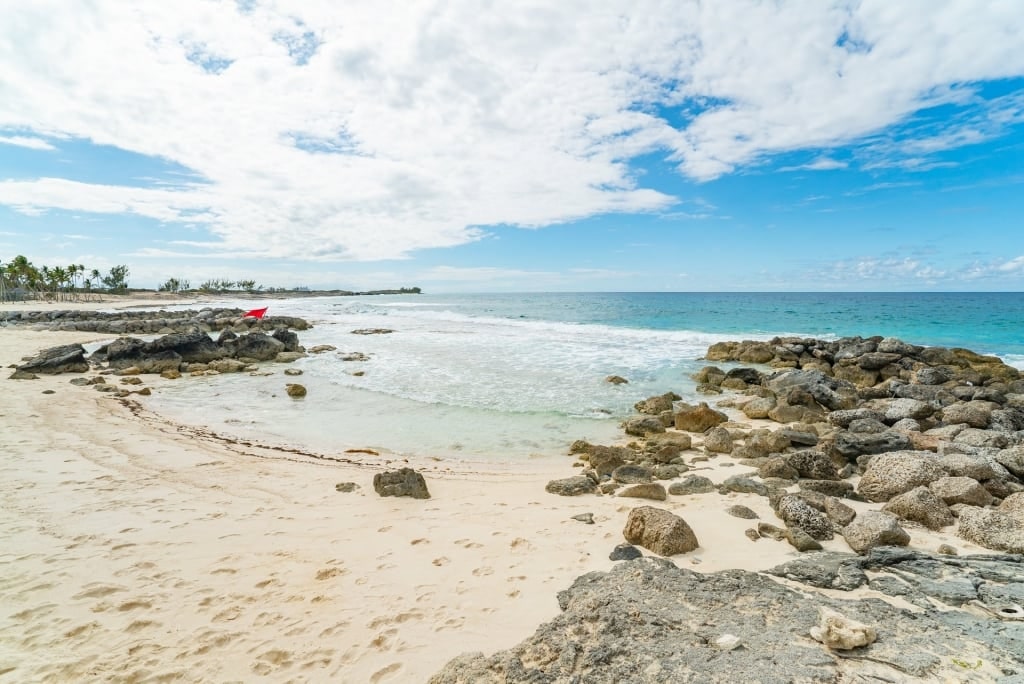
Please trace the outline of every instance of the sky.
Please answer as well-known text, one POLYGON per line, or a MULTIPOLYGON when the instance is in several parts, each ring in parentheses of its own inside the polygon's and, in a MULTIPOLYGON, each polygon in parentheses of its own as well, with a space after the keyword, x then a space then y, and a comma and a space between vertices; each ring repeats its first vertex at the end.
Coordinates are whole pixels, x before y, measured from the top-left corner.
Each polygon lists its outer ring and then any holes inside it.
POLYGON ((419 285, 426 291, 1024 291, 1024 6, 1018 0, 782 1, 726 0, 474 1, 196 0, 0 1, 0 264, 21 253, 38 265, 129 266, 131 287, 155 287, 167 280, 252 279, 266 287, 372 289, 419 285))

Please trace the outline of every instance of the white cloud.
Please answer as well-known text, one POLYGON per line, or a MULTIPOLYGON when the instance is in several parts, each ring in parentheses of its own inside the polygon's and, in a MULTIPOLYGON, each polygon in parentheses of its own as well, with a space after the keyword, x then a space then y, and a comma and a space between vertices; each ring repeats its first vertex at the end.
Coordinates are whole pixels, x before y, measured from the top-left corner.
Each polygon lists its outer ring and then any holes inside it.
POLYGON ((37 137, 17 136, 0 136, 0 145, 9 145, 22 147, 39 150, 48 151, 57 149, 53 145, 46 141, 37 137))
MULTIPOLYGON (((496 2, 338 3, 331 0, 305 0, 302 4, 211 2, 204 0, 69 3, 41 0, 7 6, 0 27, 0 130, 86 139, 175 162, 198 173, 208 183, 150 188, 97 185, 51 178, 0 183, 0 202, 30 214, 56 208, 87 212, 134 213, 163 221, 187 221, 207 227, 214 235, 203 248, 222 253, 328 259, 392 259, 422 248, 453 246, 480 238, 486 225, 537 227, 607 212, 663 211, 676 200, 644 186, 628 164, 637 155, 661 151, 693 179, 710 179, 779 152, 829 148, 876 134, 925 107, 946 103, 985 105, 971 89, 954 85, 1024 74, 1024 51, 1017 49, 1024 18, 1015 2, 794 2, 790 3, 611 0, 597 7, 581 0, 496 2), (679 106, 693 114, 683 126, 661 118, 660 108, 679 106)), ((1020 120, 1021 102, 1007 99, 953 132, 906 146, 901 165, 928 169, 929 153, 991 137, 1020 120)), ((823 156, 806 168, 839 168, 835 160, 823 156)))
POLYGON ((1001 264, 996 267, 998 271, 1011 273, 1024 271, 1024 254, 1001 264))

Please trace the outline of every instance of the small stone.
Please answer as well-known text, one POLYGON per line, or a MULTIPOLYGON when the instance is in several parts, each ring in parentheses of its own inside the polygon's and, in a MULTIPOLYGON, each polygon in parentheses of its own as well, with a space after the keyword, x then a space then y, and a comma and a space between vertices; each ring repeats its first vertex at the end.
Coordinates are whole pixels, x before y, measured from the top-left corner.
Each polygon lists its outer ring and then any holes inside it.
POLYGON ((743 519, 757 519, 758 517, 757 513, 748 507, 740 505, 734 505, 725 510, 727 513, 732 516, 743 519))
POLYGON ((716 638, 712 642, 716 648, 725 651, 731 651, 738 647, 741 643, 741 639, 735 635, 729 634, 724 634, 716 638))
POLYGON ((758 541, 761 537, 757 530, 753 528, 747 528, 744 533, 746 537, 752 541, 758 541))
POLYGON ((958 554, 957 550, 952 546, 948 544, 942 544, 936 549, 938 554, 946 555, 950 555, 954 556, 958 554))
POLYGON ((688 475, 680 481, 672 483, 668 488, 668 492, 673 495, 684 495, 708 493, 716 491, 716 487, 710 479, 703 476, 695 475, 688 475))
POLYGON ((800 527, 791 527, 786 530, 786 539, 793 547, 802 552, 816 550, 820 550, 823 548, 820 543, 800 527))
POLYGON ((616 375, 610 375, 605 378, 605 382, 616 385, 624 384, 628 384, 628 380, 620 376, 616 375))
POLYGON ((350 493, 361 487, 356 482, 342 482, 336 484, 335 487, 336 491, 344 493, 350 493))
POLYGON ((572 519, 579 521, 585 524, 594 524, 594 520, 593 513, 584 513, 572 516, 572 519))
POLYGON ((631 544, 624 543, 616 546, 610 554, 609 559, 613 561, 618 561, 623 560, 627 561, 637 559, 642 557, 642 552, 631 544))
POLYGON ((848 650, 868 645, 874 642, 877 638, 877 630, 870 626, 850 619, 829 608, 819 607, 820 620, 819 624, 810 630, 810 636, 831 649, 848 650))
POLYGON ((375 474, 373 480, 374 490, 381 496, 409 497, 417 499, 429 499, 430 495, 423 476, 411 468, 402 468, 397 471, 390 471, 375 474))
POLYGON ((42 394, 47 394, 47 395, 51 394, 55 394, 55 390, 49 389, 42 391, 42 394))
POLYGON ((616 492, 618 497, 626 497, 641 498, 662 501, 666 500, 667 496, 664 486, 658 483, 640 483, 626 486, 616 492))
POLYGON ((171 380, 176 379, 180 379, 181 375, 180 371, 173 369, 165 369, 160 373, 160 377, 171 380))
POLYGON ((307 392, 306 388, 300 384, 290 383, 286 385, 286 391, 289 397, 296 398, 301 398, 306 396, 307 392))
POLYGON ((546 485, 545 490, 549 493, 564 496, 574 496, 585 494, 593 493, 595 489, 595 483, 591 478, 581 475, 567 478, 552 480, 546 485))
POLYGON ((143 380, 135 375, 134 377, 125 377, 121 379, 120 383, 130 385, 137 385, 142 384, 143 380))
POLYGON ((284 374, 288 376, 298 376, 303 374, 303 370, 296 368, 288 368, 284 370, 284 374))
POLYGON ((757 528, 758 534, 762 537, 768 537, 780 541, 786 539, 787 536, 786 531, 776 526, 766 522, 759 522, 757 528))

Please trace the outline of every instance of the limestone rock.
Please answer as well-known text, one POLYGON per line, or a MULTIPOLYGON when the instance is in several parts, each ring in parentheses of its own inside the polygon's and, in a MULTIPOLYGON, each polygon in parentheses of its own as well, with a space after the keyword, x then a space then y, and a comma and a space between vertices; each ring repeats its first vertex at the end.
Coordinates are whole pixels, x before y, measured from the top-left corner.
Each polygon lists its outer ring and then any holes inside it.
POLYGON ((801 528, 793 526, 786 529, 785 534, 786 541, 797 550, 802 552, 811 551, 818 551, 822 549, 822 545, 807 532, 801 528))
POLYGON ((629 543, 641 546, 662 556, 669 556, 688 552, 698 548, 699 543, 692 529, 682 518, 662 509, 646 506, 630 510, 623 533, 629 543))
POLYGON ((737 492, 735 493, 752 493, 761 496, 768 496, 768 489, 764 484, 744 475, 735 475, 726 478, 718 488, 719 493, 737 492))
POLYGON ((673 403, 681 399, 680 395, 670 392, 662 395, 653 396, 635 404, 634 407, 637 412, 649 415, 656 416, 665 411, 669 411, 673 410, 673 403))
POLYGON ((633 455, 630 450, 622 447, 611 447, 598 445, 594 445, 590 450, 589 459, 591 466, 598 475, 602 477, 606 475, 610 475, 615 469, 625 464, 627 459, 632 459, 633 455))
POLYGON ((838 480, 839 478, 837 470, 829 457, 820 451, 806 450, 792 453, 785 456, 786 461, 797 471, 800 477, 817 480, 838 480))
POLYGON ((974 428, 984 429, 988 426, 991 419, 992 411, 1000 406, 991 402, 973 400, 968 402, 954 404, 943 408, 942 413, 942 420, 949 424, 957 424, 964 423, 974 428))
POLYGON ((625 432, 630 435, 643 437, 650 433, 656 433, 665 432, 665 427, 657 417, 646 416, 629 419, 625 422, 623 426, 625 432))
POLYGON ((932 530, 938 530, 954 523, 955 520, 947 505, 927 487, 921 486, 894 497, 883 506, 882 510, 903 519, 919 523, 932 530))
POLYGON ((1007 496, 998 507, 999 512, 1003 513, 1012 517, 1017 518, 1024 526, 1024 492, 1017 492, 1007 496))
POLYGON ((546 485, 545 490, 550 493, 562 496, 577 496, 577 495, 594 493, 596 486, 594 480, 585 476, 572 476, 574 477, 552 480, 546 485))
POLYGON ((353 492, 361 487, 357 483, 353 482, 343 482, 335 484, 335 490, 342 493, 349 493, 353 492))
POLYGON ((944 472, 931 455, 926 452, 896 451, 877 455, 871 461, 857 486, 857 492, 866 499, 873 502, 884 502, 899 494, 909 491, 918 486, 927 485, 944 476, 944 472))
POLYGON ((660 501, 666 500, 667 496, 664 486, 658 483, 649 483, 634 484, 623 487, 616 492, 617 496, 622 497, 641 498, 660 501))
POLYGON ((777 404, 775 397, 758 397, 743 404, 740 409, 748 418, 755 419, 761 419, 768 418, 771 411, 777 404))
POLYGON ((988 549, 1020 554, 1024 553, 1024 527, 1018 519, 1002 511, 968 506, 962 506, 959 511, 958 536, 988 549))
POLYGON ((708 430, 704 438, 704 446, 707 451, 715 453, 732 453, 734 445, 733 439, 728 429, 720 427, 716 427, 708 430))
POLYGON ((743 519, 757 519, 758 517, 757 513, 748 507, 740 505, 734 505, 725 510, 731 516, 743 519))
POLYGON ((616 375, 610 375, 605 378, 605 382, 615 385, 628 384, 628 380, 620 376, 616 375))
POLYGON ((762 479, 769 478, 777 478, 789 480, 796 480, 799 476, 799 472, 791 465, 786 457, 782 456, 776 456, 766 460, 759 470, 759 475, 762 479))
POLYGON ((857 515, 856 511, 852 508, 843 503, 838 499, 832 496, 828 496, 825 500, 824 506, 826 515, 830 521, 841 527, 847 526, 857 515))
POLYGON ((823 607, 819 609, 820 617, 819 624, 810 630, 810 636, 830 649, 843 650, 849 650, 869 645, 877 640, 877 630, 873 627, 846 617, 834 610, 823 607))
POLYGON ((947 505, 962 504, 973 506, 986 506, 992 503, 993 496, 977 481, 968 477, 944 477, 936 480, 929 485, 930 490, 947 505))
POLYGON ((85 351, 81 344, 69 344, 45 349, 23 364, 17 367, 15 375, 22 374, 12 379, 23 379, 34 373, 42 374, 83 373, 89 371, 89 365, 85 358, 85 351))
POLYGON ((430 495, 423 477, 420 473, 410 468, 402 468, 397 471, 388 471, 375 474, 373 480, 374 490, 381 496, 409 497, 417 499, 429 499, 430 495))
POLYGON ((706 403, 702 402, 695 408, 685 409, 675 414, 675 428, 679 430, 702 433, 710 428, 727 421, 728 417, 723 413, 710 408, 706 403))
POLYGON ((674 495, 687 495, 708 493, 717 491, 716 487, 710 479, 703 476, 695 475, 688 475, 680 481, 672 483, 668 489, 668 493, 674 495))
POLYGON ((877 546, 906 546, 909 542, 911 536, 899 526, 897 517, 888 513, 877 511, 867 511, 860 514, 848 525, 842 531, 842 535, 853 550, 861 554, 877 546))
POLYGON ((612 479, 623 484, 629 484, 648 483, 652 481, 653 475, 651 470, 642 466, 631 464, 626 464, 616 468, 611 474, 612 479))
POLYGON ((837 434, 832 447, 834 455, 852 462, 858 456, 865 454, 877 454, 894 451, 907 450, 910 446, 910 440, 906 435, 893 431, 887 431, 880 433, 866 433, 844 432, 837 434))
POLYGON ((290 383, 286 385, 286 391, 289 397, 296 398, 301 398, 306 396, 307 392, 306 388, 302 384, 290 383))
POLYGON ((798 527, 804 531, 816 540, 827 540, 833 538, 832 525, 828 519, 799 496, 793 495, 785 495, 780 500, 777 507, 777 512, 780 518, 790 527, 798 527))

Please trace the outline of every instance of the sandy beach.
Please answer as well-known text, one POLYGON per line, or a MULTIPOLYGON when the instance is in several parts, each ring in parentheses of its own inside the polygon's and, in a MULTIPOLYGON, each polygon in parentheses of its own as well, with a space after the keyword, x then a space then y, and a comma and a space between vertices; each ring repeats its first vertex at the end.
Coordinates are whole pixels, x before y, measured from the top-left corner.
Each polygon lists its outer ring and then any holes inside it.
MULTIPOLYGON (((585 572, 610 569, 609 551, 619 542, 629 509, 649 502, 612 497, 558 497, 543 491, 547 480, 573 475, 571 456, 514 463, 401 462, 369 454, 314 454, 222 439, 207 430, 182 427, 146 410, 145 397, 122 400, 69 384, 67 375, 20 381, 5 379, 0 397, 0 533, 5 541, 0 557, 0 682, 159 681, 387 682, 424 681, 452 658, 466 651, 492 652, 515 645, 559 612, 555 594, 585 572), (372 490, 374 472, 408 464, 424 473, 433 498, 427 500, 380 498, 372 490), (338 493, 334 484, 351 481, 360 485, 354 493, 338 493), (586 511, 595 514, 593 526, 571 518, 586 511)), ((706 572, 735 567, 760 571, 800 555, 789 544, 763 539, 754 544, 743 536, 750 523, 724 512, 732 504, 745 504, 767 521, 780 524, 763 496, 718 493, 680 497, 656 504, 683 516, 695 531, 702 548, 673 560, 681 566, 706 572)), ((39 331, 0 328, 0 364, 7 366, 46 347, 105 339, 92 333, 39 331)), ((984 551, 952 534, 913 528, 911 547, 931 551, 944 542, 967 554, 984 551)), ((715 481, 749 470, 722 455, 691 470, 715 481)), ((824 547, 849 551, 841 537, 824 547)), ((158 390, 160 379, 143 375, 146 384, 158 390)), ((81 306, 110 308, 106 301, 81 306)), ((4 304, 3 309, 42 307, 4 304)))

